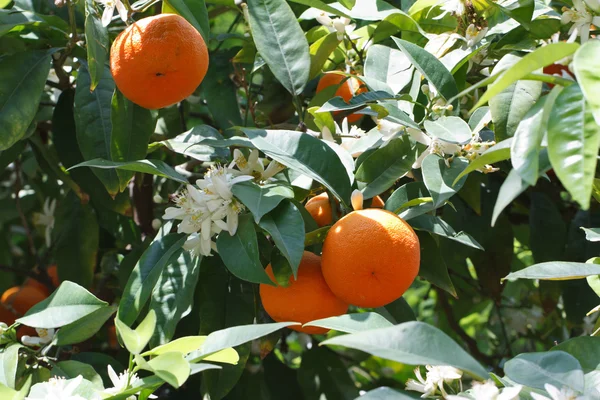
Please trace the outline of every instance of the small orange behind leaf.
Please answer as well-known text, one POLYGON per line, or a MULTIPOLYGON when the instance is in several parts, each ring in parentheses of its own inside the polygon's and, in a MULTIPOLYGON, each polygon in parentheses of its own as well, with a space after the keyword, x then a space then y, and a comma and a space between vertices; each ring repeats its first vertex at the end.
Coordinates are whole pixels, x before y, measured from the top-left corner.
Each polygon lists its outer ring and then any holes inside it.
MULTIPOLYGON (((335 73, 325 73, 317 85, 316 94, 328 87, 335 85, 340 85, 336 91, 334 96, 340 96, 347 104, 353 97, 368 90, 363 86, 361 81, 353 77, 346 79, 346 76, 335 73)), ((363 116, 360 114, 352 114, 347 117, 349 123, 355 123, 363 116)), ((340 113, 338 111, 334 114, 340 113)))

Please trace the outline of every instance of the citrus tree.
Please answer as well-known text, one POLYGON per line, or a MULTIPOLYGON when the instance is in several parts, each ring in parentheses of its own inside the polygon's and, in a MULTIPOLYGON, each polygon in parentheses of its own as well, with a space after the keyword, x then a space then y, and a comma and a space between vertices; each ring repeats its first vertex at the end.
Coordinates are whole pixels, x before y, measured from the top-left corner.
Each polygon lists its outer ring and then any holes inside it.
POLYGON ((25 399, 321 399, 600 399, 600 178, 596 178, 600 131, 600 3, 596 0, 387 0, 234 0, 0 0, 0 360, 0 399, 25 399))

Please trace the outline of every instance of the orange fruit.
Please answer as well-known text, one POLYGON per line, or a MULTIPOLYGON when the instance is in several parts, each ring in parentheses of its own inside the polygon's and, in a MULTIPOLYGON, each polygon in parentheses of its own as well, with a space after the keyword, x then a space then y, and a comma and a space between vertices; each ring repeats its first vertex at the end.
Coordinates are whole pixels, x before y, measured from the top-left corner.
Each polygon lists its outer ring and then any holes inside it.
MULTIPOLYGON (((308 200, 305 206, 306 209, 316 222, 319 227, 323 227, 332 223, 332 212, 331 207, 327 193, 324 192, 308 200)), ((379 195, 372 199, 371 208, 384 208, 384 202, 379 195)), ((338 204, 337 199, 335 204, 338 204)))
POLYGON ((134 23, 118 35, 111 47, 110 58, 110 68, 116 85, 123 95, 136 104, 149 109, 157 109, 169 106, 179 102, 192 94, 204 79, 208 68, 209 58, 206 45, 200 33, 181 16, 174 14, 162 14, 145 18, 134 23))
MULTIPOLYGON (((560 77, 563 77, 565 73, 574 78, 576 77, 573 74, 566 65, 558 64, 555 63, 547 66, 543 68, 543 73, 545 74, 552 75, 556 75, 560 77)), ((547 83, 547 84, 549 88, 552 88, 556 85, 549 83, 547 83)))
MULTIPOLYGON (((325 73, 317 85, 316 94, 326 88, 334 85, 339 86, 335 93, 335 96, 339 96, 347 103, 354 96, 367 91, 367 90, 358 79, 351 77, 346 80, 346 76, 334 73, 325 73)), ((355 123, 363 116, 360 114, 352 114, 347 116, 349 123, 355 123)), ((334 114, 338 114, 340 112, 334 112, 334 114)))
MULTIPOLYGON (((22 316, 33 306, 47 298, 47 296, 45 292, 33 286, 17 286, 10 288, 3 293, 0 299, 0 306, 13 314, 13 319, 11 325, 14 321, 14 319, 22 316)), ((1 321, 6 323, 10 325, 7 321, 1 321)))
POLYGON ((366 209, 352 212, 339 220, 330 229, 324 242, 322 254, 322 266, 324 278, 334 294, 347 303, 362 307, 376 308, 386 305, 401 297, 410 286, 419 272, 420 256, 419 240, 411 226, 395 214, 386 210, 374 209, 366 209))
MULTIPOLYGON (((24 283, 24 286, 31 286, 36 288, 44 293, 48 296, 52 293, 51 292, 48 287, 44 284, 33 278, 27 278, 24 283)), ((58 276, 57 265, 51 265, 46 271, 46 272, 50 278, 52 283, 55 287, 59 287, 60 283, 58 276)))
MULTIPOLYGON (((296 322, 305 323, 315 320, 343 314, 347 311, 348 305, 334 295, 325 282, 321 269, 321 257, 309 252, 305 251, 299 267, 297 281, 290 277, 289 286, 285 287, 260 284, 260 295, 264 308, 274 321, 281 322, 296 322)), ((328 332, 328 328, 291 326, 293 330, 310 334, 322 334, 328 332)), ((265 270, 271 279, 276 281, 270 263, 265 270)))

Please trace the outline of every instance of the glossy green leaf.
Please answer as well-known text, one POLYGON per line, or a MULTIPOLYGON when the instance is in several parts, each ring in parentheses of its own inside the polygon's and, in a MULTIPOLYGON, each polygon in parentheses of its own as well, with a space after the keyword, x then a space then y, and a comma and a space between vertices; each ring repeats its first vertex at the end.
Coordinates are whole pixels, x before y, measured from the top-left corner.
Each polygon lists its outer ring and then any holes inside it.
POLYGON ((508 160, 511 155, 511 148, 513 139, 509 138, 498 143, 487 150, 474 160, 470 162, 468 166, 456 177, 452 183, 452 186, 456 185, 463 177, 469 173, 481 168, 488 164, 493 164, 500 161, 508 160))
POLYGON ((412 32, 419 33, 425 37, 425 33, 419 25, 412 17, 400 10, 397 10, 396 12, 385 17, 376 27, 372 35, 372 39, 375 44, 390 37, 399 32, 412 32))
POLYGON ((289 0, 292 2, 321 10, 331 14, 337 15, 342 17, 351 18, 347 14, 342 11, 327 4, 319 0, 289 0))
MULTIPOLYGON (((34 13, 27 11, 18 11, 14 9, 0 10, 0 36, 1 36, 9 32, 16 27, 31 25, 36 25, 40 26, 45 24, 43 19, 34 13)), ((11 1, 6 0, 8 5, 11 1)))
POLYGON ((413 218, 410 220, 410 224, 414 229, 427 231, 434 234, 460 243, 467 246, 481 250, 485 249, 470 235, 464 232, 457 232, 445 221, 438 217, 426 214, 424 214, 413 218))
POLYGON ((87 0, 85 3, 85 38, 87 46, 87 60, 91 81, 90 90, 94 90, 100 81, 105 71, 105 65, 108 60, 108 53, 110 45, 107 28, 102 26, 101 17, 96 10, 93 1, 87 0))
POLYGON ((131 325, 136 320, 152 293, 155 286, 159 280, 163 271, 173 258, 182 252, 182 246, 187 238, 182 234, 177 234, 173 233, 162 237, 156 238, 144 252, 134 268, 128 280, 119 304, 118 319, 127 325, 131 325))
POLYGON ((210 36, 210 26, 207 8, 204 0, 168 0, 163 2, 163 13, 175 13, 180 15, 186 19, 202 36, 207 43, 210 36))
POLYGON ((245 182, 241 182, 232 186, 232 192, 252 213, 257 224, 264 215, 268 213, 279 205, 286 198, 290 199, 294 197, 294 192, 290 187, 279 183, 269 183, 262 185, 249 181, 245 182))
POLYGON ((253 144, 268 156, 288 167, 294 169, 311 178, 323 184, 337 196, 344 204, 350 204, 351 187, 345 167, 335 152, 323 142, 313 136, 295 131, 279 130, 267 130, 244 128, 243 132, 249 137, 253 144))
POLYGON ((219 254, 227 268, 232 274, 241 279, 251 282, 257 283, 272 284, 261 263, 260 264, 257 236, 251 216, 249 214, 239 215, 239 221, 237 230, 233 236, 225 231, 218 235, 217 243, 217 247, 219 254))
POLYGON ((371 153, 360 165, 356 173, 356 179, 367 184, 363 191, 364 198, 371 198, 383 192, 388 189, 399 179, 410 171, 413 164, 416 159, 416 149, 411 143, 407 134, 391 141, 384 146, 371 153))
POLYGON ((412 120, 410 116, 393 104, 393 102, 386 102, 378 104, 387 110, 388 114, 384 119, 389 121, 419 130, 422 128, 412 120))
POLYGON ((436 154, 430 154, 423 160, 421 168, 423 176, 423 180, 433 200, 433 206, 436 208, 442 205, 455 194, 460 190, 466 180, 465 176, 457 180, 458 175, 465 170, 470 163, 465 159, 458 157, 454 158, 448 167, 444 159, 436 154))
POLYGON ((417 320, 415 313, 411 307, 403 297, 402 297, 383 307, 377 308, 376 311, 382 315, 391 322, 395 325, 400 323, 417 320))
MULTIPOLYGON (((200 161, 212 161, 216 159, 230 158, 230 152, 225 143, 232 145, 240 146, 240 143, 234 139, 224 139, 218 130, 208 125, 203 124, 195 126, 190 130, 179 135, 174 138, 160 142, 164 146, 177 153, 188 156, 200 161), (223 146, 213 147, 209 144, 203 144, 204 141, 214 143, 218 145, 223 144, 223 146)), ((247 143, 251 146, 250 142, 244 138, 247 143)))
POLYGON ((174 258, 166 265, 162 272, 158 281, 155 286, 150 299, 149 308, 155 311, 157 319, 157 326, 150 342, 150 347, 154 347, 160 344, 164 344, 173 338, 177 327, 181 319, 188 315, 191 311, 194 300, 194 294, 198 278, 201 258, 192 257, 190 252, 184 251, 176 259, 174 258))
POLYGON ((579 337, 571 338, 553 347, 550 351, 562 351, 567 353, 576 358, 579 362, 584 373, 588 373, 599 369, 600 365, 600 337, 581 336, 579 337))
MULTIPOLYGON (((309 50, 311 61, 309 76, 309 79, 313 79, 320 73, 322 68, 329 58, 332 52, 339 46, 340 42, 337 38, 337 33, 331 31, 331 33, 321 38, 312 44, 310 46, 309 50)), ((314 2, 319 0, 310 0, 314 2)))
POLYGON ((587 276, 596 275, 600 275, 600 265, 596 264, 572 262, 566 262, 555 261, 551 262, 539 263, 518 271, 510 273, 505 279, 509 280, 522 279, 560 280, 582 279, 587 276))
POLYGON ((174 340, 159 346, 153 348, 141 354, 143 357, 160 355, 161 354, 171 352, 178 352, 186 355, 200 348, 206 340, 207 336, 186 336, 174 340))
POLYGON ((47 51, 36 50, 12 54, 3 56, 0 60, 0 99, 0 124, 3 128, 0 140, 0 151, 7 149, 24 137, 37 112, 44 87, 50 68, 51 52, 47 51))
POLYGON ((429 83, 434 86, 437 90, 446 100, 450 99, 458 94, 458 89, 455 81, 453 77, 446 67, 433 55, 419 46, 401 39, 392 38, 401 51, 408 57, 411 62, 425 77, 429 83))
POLYGON ((413 321, 390 327, 367 331, 335 337, 322 342, 321 345, 338 345, 363 351, 376 356, 410 365, 450 365, 467 372, 477 379, 484 379, 488 376, 488 372, 472 357, 448 336, 440 330, 430 325, 420 322, 413 321))
POLYGON ((580 88, 577 84, 573 84, 562 91, 556 98, 548 124, 548 154, 554 170, 557 176, 574 199, 584 209, 589 208, 593 182, 597 161, 598 148, 600 147, 600 126, 595 122, 591 109, 587 103, 580 88))
POLYGON ((267 232, 277 247, 288 261, 296 279, 298 268, 304 252, 305 232, 303 219, 297 207, 289 201, 285 201, 259 221, 259 226, 267 232))
MULTIPOLYGON (((145 158, 148 148, 148 142, 155 129, 156 123, 150 111, 133 103, 124 97, 120 91, 116 90, 112 100, 111 120, 112 124, 111 145, 111 160, 117 162, 125 162, 139 160, 145 158)), ((117 174, 119 178, 121 191, 125 190, 135 172, 117 169, 117 174)))
POLYGON ((17 371, 19 359, 19 350, 24 347, 20 343, 15 343, 6 347, 4 351, 0 356, 0 383, 11 389, 17 389, 16 384, 17 376, 17 371))
POLYGON ((288 322, 281 322, 279 323, 259 324, 236 326, 213 332, 209 335, 200 351, 191 353, 188 359, 193 360, 212 354, 227 348, 239 346, 240 345, 267 335, 271 333, 292 325, 298 325, 298 323, 288 322))
POLYGON ((37 328, 58 328, 75 322, 100 309, 107 307, 107 303, 97 298, 87 290, 76 284, 65 280, 60 286, 50 297, 32 307, 23 317, 16 320, 21 324, 37 328))
POLYGON ((421 258, 419 272, 419 276, 436 286, 446 291, 455 297, 458 297, 456 290, 449 275, 448 268, 437 244, 433 237, 428 232, 418 232, 421 258))
POLYGON ((597 73, 597 67, 600 62, 600 43, 596 41, 589 41, 582 45, 576 52, 573 58, 573 70, 583 93, 590 107, 595 118, 596 123, 600 125, 600 101, 597 95, 600 88, 600 79, 597 73))
POLYGON ((56 212, 56 225, 54 229, 52 242, 54 249, 58 275, 61 281, 68 280, 87 288, 91 287, 97 262, 97 256, 99 245, 99 226, 96 213, 89 204, 82 204, 79 198, 71 193, 58 204, 56 212))
POLYGON ((520 0, 512 2, 506 2, 504 7, 502 4, 487 0, 486 3, 491 6, 497 8, 512 18, 527 29, 529 29, 530 22, 531 22, 535 6, 534 0, 520 0))
POLYGON ((313 326, 336 330, 337 331, 349 333, 353 333, 392 326, 392 324, 378 313, 372 312, 366 312, 364 313, 356 313, 337 316, 312 321, 303 325, 304 326, 313 326))
POLYGON ((379 91, 371 91, 359 94, 353 97, 347 102, 339 96, 335 97, 328 101, 319 108, 318 112, 348 111, 357 109, 365 106, 371 103, 375 103, 379 101, 394 99, 395 97, 391 94, 385 91, 377 90, 379 91))
POLYGON ((57 346, 61 346, 80 343, 94 336, 102 327, 109 318, 116 312, 117 308, 114 306, 106 306, 99 309, 70 324, 64 326, 56 332, 52 343, 57 346))
POLYGON ((121 162, 111 161, 98 158, 80 163, 70 168, 71 169, 82 167, 91 167, 94 169, 122 170, 146 173, 163 177, 182 183, 188 183, 188 180, 174 169, 163 161, 146 159, 142 160, 121 162))
POLYGON ((301 28, 293 12, 285 0, 249 0, 248 5, 248 22, 258 51, 277 79, 293 96, 301 93, 308 80, 311 63, 308 44, 301 28))
POLYGON ((585 232, 586 236, 586 240, 593 242, 597 242, 600 241, 600 228, 589 228, 581 227, 581 229, 585 232))
POLYGON ((402 219, 407 220, 431 211, 434 209, 432 201, 414 203, 414 200, 419 199, 431 199, 430 195, 424 183, 422 182, 410 182, 395 190, 387 200, 384 207, 387 210, 398 214, 402 219))
POLYGON ((584 375, 579 362, 576 358, 563 351, 550 351, 552 352, 532 353, 523 353, 506 362, 504 369, 506 376, 515 382, 520 384, 539 389, 544 389, 545 384, 550 384, 558 388, 567 387, 577 391, 582 392, 584 388, 584 375))
POLYGON ((130 328, 126 323, 122 322, 119 318, 115 318, 115 327, 125 346, 129 352, 135 355, 140 354, 149 342, 155 330, 157 320, 155 310, 150 310, 146 316, 135 329, 130 328))
POLYGON ((429 134, 446 142, 463 145, 471 141, 472 135, 470 127, 465 121, 458 117, 452 116, 443 116, 434 121, 426 120, 424 123, 424 127, 429 134))
MULTIPOLYGON (((364 71, 364 76, 386 83, 390 88, 392 94, 396 94, 409 84, 412 79, 412 64, 405 54, 400 51, 381 45, 373 45, 368 48, 365 62, 364 71)), ((393 14, 396 15, 403 15, 401 14, 393 14)))
MULTIPOLYGON (((541 94, 542 86, 542 82, 536 81, 526 81, 521 80, 514 81, 500 91, 494 96, 489 98, 489 105, 494 126, 495 138, 497 142, 501 141, 513 136, 516 129, 526 113, 535 103, 541 94)), ((512 68, 524 59, 512 53, 503 57, 496 65, 492 71, 493 76, 500 77, 493 82, 501 79, 505 70, 512 68)), ((489 86, 486 92, 489 93, 489 86)))
MULTIPOLYGON (((112 134, 111 111, 111 103, 115 85, 107 65, 94 91, 91 91, 91 77, 86 64, 82 64, 78 70, 74 112, 78 145, 84 160, 102 159, 111 160, 111 140, 112 134)), ((97 176, 106 188, 109 194, 114 197, 119 191, 119 182, 116 171, 111 170, 107 171, 95 168, 91 171, 97 176)))
POLYGON ((189 377, 191 371, 190 366, 181 353, 175 352, 171 352, 162 354, 152 359, 140 367, 152 372, 169 384, 175 388, 181 387, 189 377))
POLYGON ((80 375, 86 380, 92 383, 97 390, 104 390, 102 379, 92 366, 85 363, 73 360, 68 360, 66 361, 62 361, 57 363, 55 368, 52 369, 52 373, 56 376, 63 377, 67 379, 75 378, 80 375))
POLYGON ((379 388, 371 390, 367 392, 359 398, 362 400, 416 400, 421 398, 417 394, 410 392, 405 391, 401 391, 387 387, 379 387, 379 388))
POLYGON ((511 162, 514 169, 518 172, 522 179, 531 185, 535 185, 539 175, 539 154, 542 141, 548 127, 548 123, 553 106, 554 101, 560 92, 561 88, 557 86, 553 90, 549 95, 541 98, 527 113, 517 127, 511 147, 511 162))
POLYGON ((501 75, 488 89, 473 108, 474 109, 483 105, 495 96, 499 94, 524 77, 528 74, 553 63, 576 52, 579 47, 579 43, 570 43, 563 42, 559 43, 552 43, 546 46, 541 47, 525 56, 501 73, 501 75))

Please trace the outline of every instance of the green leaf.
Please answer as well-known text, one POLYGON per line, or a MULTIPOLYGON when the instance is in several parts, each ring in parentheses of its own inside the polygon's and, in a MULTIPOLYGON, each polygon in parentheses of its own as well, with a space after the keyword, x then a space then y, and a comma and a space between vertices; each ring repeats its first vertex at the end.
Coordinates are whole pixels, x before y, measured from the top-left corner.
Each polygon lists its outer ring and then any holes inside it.
POLYGON ((118 319, 129 326, 136 320, 145 304, 148 300, 164 269, 170 262, 173 258, 182 252, 182 246, 187 238, 182 234, 176 234, 174 233, 155 239, 144 252, 134 268, 128 280, 119 304, 118 319))
POLYGON ((416 320, 416 315, 411 307, 403 297, 402 297, 383 307, 377 308, 376 311, 381 314, 387 319, 395 325, 404 322, 412 321, 416 320))
POLYGON ((421 168, 423 176, 423 180, 433 200, 433 207, 437 208, 442 205, 455 194, 460 190, 466 180, 465 176, 457 180, 458 176, 466 169, 469 163, 466 159, 458 157, 454 158, 448 167, 444 159, 436 154, 430 154, 423 160, 421 168))
POLYGON ((181 353, 175 352, 161 354, 140 366, 141 368, 152 372, 169 384, 175 388, 181 387, 189 377, 191 371, 190 366, 181 353))
POLYGON ((379 388, 371 390, 366 393, 359 398, 362 400, 416 400, 421 398, 419 396, 411 392, 401 391, 387 387, 379 387, 379 388))
POLYGON ((289 0, 292 2, 321 10, 326 12, 332 14, 347 18, 351 17, 340 10, 329 5, 319 0, 289 0))
POLYGON ((303 352, 301 364, 297 374, 297 380, 302 389, 303 398, 312 399, 355 399, 359 397, 359 392, 354 381, 351 377, 343 360, 334 352, 328 349, 317 346, 313 346, 310 350, 303 352))
POLYGON ((79 198, 71 192, 59 205, 56 212, 56 225, 53 231, 53 240, 55 259, 59 277, 61 281, 68 280, 87 288, 91 287, 96 267, 99 242, 99 227, 95 210, 88 204, 82 204, 79 198))
MULTIPOLYGON (((337 38, 337 32, 332 32, 310 45, 309 51, 311 59, 311 62, 309 75, 309 79, 313 79, 320 74, 321 70, 333 51, 339 46, 340 42, 337 38)), ((311 0, 316 1, 318 0, 311 0)))
POLYGON ((410 224, 414 229, 427 231, 436 235, 455 241, 472 248, 478 249, 483 251, 484 249, 472 236, 462 231, 457 233, 450 225, 440 218, 432 215, 424 214, 413 218, 410 220, 410 224))
POLYGON ((359 94, 353 97, 347 102, 339 96, 335 97, 328 101, 322 106, 321 106, 317 112, 324 112, 347 111, 358 109, 372 103, 376 103, 377 101, 394 99, 396 97, 385 91, 379 90, 377 91, 371 91, 359 94))
POLYGON ((157 320, 155 311, 151 309, 135 330, 130 328, 126 323, 122 322, 119 318, 115 318, 115 327, 125 346, 129 352, 135 355, 139 355, 149 342, 155 330, 157 320))
POLYGON ((279 323, 259 324, 236 326, 213 332, 209 335, 201 350, 197 352, 192 352, 188 358, 189 362, 194 362, 198 359, 210 354, 216 353, 224 349, 232 348, 251 341, 270 334, 271 333, 292 325, 299 325, 298 323, 288 322, 281 322, 279 323))
POLYGON ((564 262, 554 261, 552 262, 548 262, 536 264, 518 271, 510 273, 505 279, 507 280, 524 279, 559 280, 583 279, 587 276, 596 275, 600 275, 600 265, 595 264, 572 262, 564 262))
POLYGON ((579 362, 584 373, 588 373, 599 369, 600 365, 600 337, 580 336, 565 341, 553 347, 550 351, 563 351, 576 358, 579 362))
POLYGON ((383 119, 399 124, 419 130, 422 128, 412 120, 410 116, 400 109, 393 104, 394 102, 379 103, 389 114, 383 119))
MULTIPOLYGON (((101 79, 93 92, 91 90, 91 77, 86 64, 82 63, 78 71, 75 98, 75 106, 74 113, 77 137, 77 141, 84 160, 91 160, 99 158, 111 160, 111 137, 112 133, 111 112, 111 103, 115 85, 107 65, 101 79)), ((119 182, 116 171, 92 169, 93 173, 99 178, 109 193, 113 198, 119 191, 119 182)))
MULTIPOLYGON (((18 10, 14 9, 0 10, 0 37, 11 31, 14 28, 28 25, 41 26, 46 25, 45 21, 37 15, 31 12, 18 10)), ((6 1, 6 6, 12 1, 2 0, 0 4, 6 1)))
MULTIPOLYGON (((121 92, 117 89, 112 99, 111 121, 112 123, 111 146, 111 161, 124 162, 139 160, 145 158, 148 148, 148 142, 155 129, 156 123, 153 117, 151 111, 135 104, 125 98, 121 92)), ((125 190, 134 174, 134 171, 121 170, 117 170, 117 174, 119 178, 121 191, 125 190)))
POLYGON ((399 32, 411 32, 418 33, 424 36, 426 35, 422 28, 419 25, 412 17, 400 10, 396 10, 393 14, 386 16, 376 27, 372 35, 372 39, 375 44, 390 37, 399 32))
POLYGON ((220 256, 229 271, 238 278, 255 283, 273 284, 264 269, 260 261, 259 254, 257 236, 250 214, 239 215, 239 221, 236 233, 232 236, 228 232, 224 231, 219 234, 217 241, 217 248, 220 256))
POLYGON ((518 172, 522 179, 532 186, 536 184, 539 174, 539 154, 542 140, 547 130, 550 116, 556 96, 560 93, 562 87, 556 86, 549 95, 541 98, 527 113, 517 127, 511 147, 510 153, 512 166, 518 172))
POLYGON ((98 332, 109 318, 116 312, 117 308, 114 306, 106 306, 99 309, 70 324, 64 326, 56 332, 52 343, 56 346, 61 346, 80 343, 83 342, 92 337, 98 332))
POLYGON ((0 126, 2 126, 2 134, 0 138, 0 151, 7 149, 24 137, 37 112, 51 64, 51 51, 36 51, 27 51, 10 55, 6 55, 0 58, 0 97, 0 126))
POLYGON ((508 160, 511 155, 511 149, 513 138, 509 138, 498 143, 487 150, 474 160, 470 162, 468 166, 454 179, 452 186, 456 185, 464 176, 471 172, 483 167, 488 164, 493 164, 500 161, 508 160))
MULTIPOLYGON (((489 103, 492 119, 494 123, 494 130, 496 141, 501 141, 514 135, 516 128, 527 112, 535 103, 541 94, 542 86, 542 82, 536 81, 520 81, 514 81, 496 95, 490 98, 489 103)), ((500 77, 494 81, 501 80, 504 69, 508 69, 522 61, 522 58, 511 53, 506 55, 497 63, 492 72, 493 76, 500 77)))
POLYGON ((432 202, 425 202, 413 205, 410 203, 417 199, 431 198, 429 193, 424 183, 422 182, 410 182, 395 190, 385 203, 384 209, 392 212, 398 214, 402 219, 407 220, 426 213, 434 209, 432 202))
POLYGON ((152 292, 149 308, 155 311, 157 318, 157 326, 150 342, 150 347, 154 347, 160 344, 166 343, 174 337, 176 328, 181 319, 191 312, 194 299, 194 294, 198 278, 201 258, 193 258, 189 252, 182 252, 177 259, 173 258, 171 262, 165 266, 152 292))
POLYGON ((0 358, 0 383, 11 389, 16 389, 17 372, 19 359, 19 350, 24 347, 20 343, 15 343, 6 347, 0 358))
MULTIPOLYGON (((366 77, 375 79, 386 84, 390 87, 392 94, 396 94, 409 84, 412 79, 412 64, 405 54, 399 51, 383 45, 373 45, 368 48, 364 69, 364 73, 366 77)), ((399 16, 403 14, 395 14, 392 16, 399 16)))
POLYGON ((506 362, 504 369, 506 376, 515 382, 520 384, 539 389, 544 389, 544 384, 550 384, 558 388, 568 387, 576 391, 583 392, 584 386, 584 375, 579 362, 576 358, 563 351, 550 351, 552 352, 530 353, 523 353, 506 362))
POLYGON ((274 209, 286 198, 290 199, 294 198, 294 192, 290 187, 279 183, 269 183, 262 185, 249 181, 236 184, 231 188, 233 194, 247 207, 248 207, 254 216, 255 223, 258 223, 264 215, 274 209))
POLYGON ((578 83, 590 107, 591 111, 595 118, 596 124, 600 125, 600 99, 597 97, 600 90, 600 79, 597 72, 597 67, 600 63, 600 42, 591 40, 585 43, 575 52, 573 59, 573 70, 578 83))
POLYGON ((472 357, 447 335, 440 330, 430 325, 421 322, 411 321, 399 325, 335 337, 322 342, 321 345, 336 345, 357 349, 382 358, 411 365, 449 365, 469 373, 477 379, 485 379, 489 373, 472 357))
POLYGON ((297 207, 291 201, 285 201, 259 221, 259 226, 267 232, 284 257, 289 261, 295 279, 297 277, 297 272, 304 252, 305 232, 303 219, 297 207))
POLYGON ((372 312, 366 312, 364 313, 356 313, 337 316, 312 321, 303 325, 304 327, 309 326, 313 326, 336 330, 340 332, 353 333, 392 326, 392 324, 378 313, 372 312))
POLYGON ((473 108, 473 110, 483 105, 495 96, 504 91, 516 82, 526 76, 526 75, 553 63, 576 52, 579 47, 579 43, 570 43, 563 42, 559 43, 552 43, 546 46, 541 47, 523 57, 513 65, 504 71, 499 73, 502 75, 492 84, 489 87, 473 108))
POLYGON ((581 229, 585 232, 586 236, 586 240, 593 242, 597 242, 600 241, 600 228, 589 228, 581 227, 581 229))
POLYGON ((96 10, 93 1, 87 0, 85 3, 85 39, 87 46, 87 60, 91 81, 90 90, 93 91, 100 81, 105 71, 105 65, 108 60, 108 52, 110 45, 107 28, 102 25, 101 19, 96 10))
POLYGON ((180 154, 185 155, 200 161, 212 161, 215 159, 224 159, 230 157, 230 150, 224 147, 233 146, 240 146, 247 143, 247 145, 241 147, 253 147, 247 138, 230 139, 224 139, 220 132, 209 125, 204 124, 195 126, 190 130, 179 135, 172 139, 158 142, 173 151, 180 154), (216 146, 212 148, 211 144, 216 142, 216 146), (245 142, 240 143, 241 139, 245 142), (206 146, 203 142, 207 142, 206 146))
POLYGON ((399 179, 410 171, 413 164, 416 159, 416 149, 411 143, 407 135, 403 135, 371 153, 360 165, 356 173, 356 179, 367 184, 363 191, 364 198, 371 198, 383 192, 388 189, 399 179))
POLYGON ((330 190, 346 205, 350 204, 351 187, 346 169, 334 150, 318 139, 310 135, 295 131, 279 130, 268 130, 244 128, 242 130, 257 148, 273 159, 290 168, 294 169, 326 186, 330 190))
POLYGON ((170 166, 164 162, 159 160, 144 159, 142 160, 121 162, 111 161, 99 158, 80 163, 70 168, 71 169, 82 167, 89 167, 101 169, 115 169, 146 173, 159 176, 177 181, 177 182, 187 184, 188 180, 184 176, 180 174, 170 166))
POLYGON ((153 348, 141 354, 141 356, 145 357, 150 356, 154 356, 170 352, 178 352, 187 355, 193 351, 197 350, 202 346, 205 341, 207 336, 185 336, 187 337, 182 337, 153 348))
POLYGON ((17 319, 17 322, 35 328, 58 328, 75 322, 100 309, 107 307, 107 303, 99 299, 82 287, 69 281, 64 281, 60 286, 50 297, 32 307, 22 318, 17 319))
POLYGON ((433 55, 424 49, 412 43, 394 37, 392 38, 401 51, 408 57, 411 62, 425 77, 429 83, 435 87, 441 96, 448 100, 452 98, 458 94, 458 89, 455 81, 452 75, 444 65, 433 55))
POLYGON ((564 253, 568 232, 567 226, 564 221, 563 217, 554 200, 542 192, 533 192, 530 196, 531 200, 530 204, 529 223, 529 245, 534 261, 538 263, 564 259, 564 253))
POLYGON ((300 26, 293 12, 285 0, 248 0, 248 22, 258 51, 277 79, 292 95, 299 95, 303 90, 308 80, 311 62, 308 43, 300 26))
POLYGON ((584 97, 579 85, 573 84, 563 90, 556 98, 548 124, 548 152, 551 164, 557 176, 574 199, 584 210, 589 208, 593 182, 596 168, 598 149, 600 145, 600 127, 595 121, 591 110, 584 97))
POLYGON ((163 6, 162 13, 175 13, 180 15, 186 19, 202 36, 207 44, 209 40, 210 28, 209 18, 207 8, 204 0, 167 0, 163 2, 163 6))
POLYGON ((516 21, 522 26, 529 30, 529 26, 534 12, 535 4, 533 0, 519 0, 512 2, 506 6, 502 6, 502 5, 490 0, 484 1, 490 6, 495 7, 514 19, 516 21))
POLYGON ((419 238, 421 261, 420 260, 419 276, 440 288, 446 291, 456 298, 458 298, 456 290, 449 275, 448 268, 444 259, 436 242, 430 234, 425 232, 418 232, 417 234, 419 238))
POLYGON ((80 375, 82 375, 84 379, 92 383, 97 390, 103 390, 104 388, 102 379, 92 366, 85 363, 73 360, 68 360, 66 361, 62 361, 57 363, 55 368, 52 369, 52 373, 56 376, 63 377, 67 379, 75 378, 80 375))
POLYGON ((446 142, 458 144, 462 145, 467 143, 471 140, 472 136, 471 130, 468 124, 461 118, 453 116, 443 116, 434 121, 425 120, 424 125, 427 132, 435 137, 440 139, 446 142))

